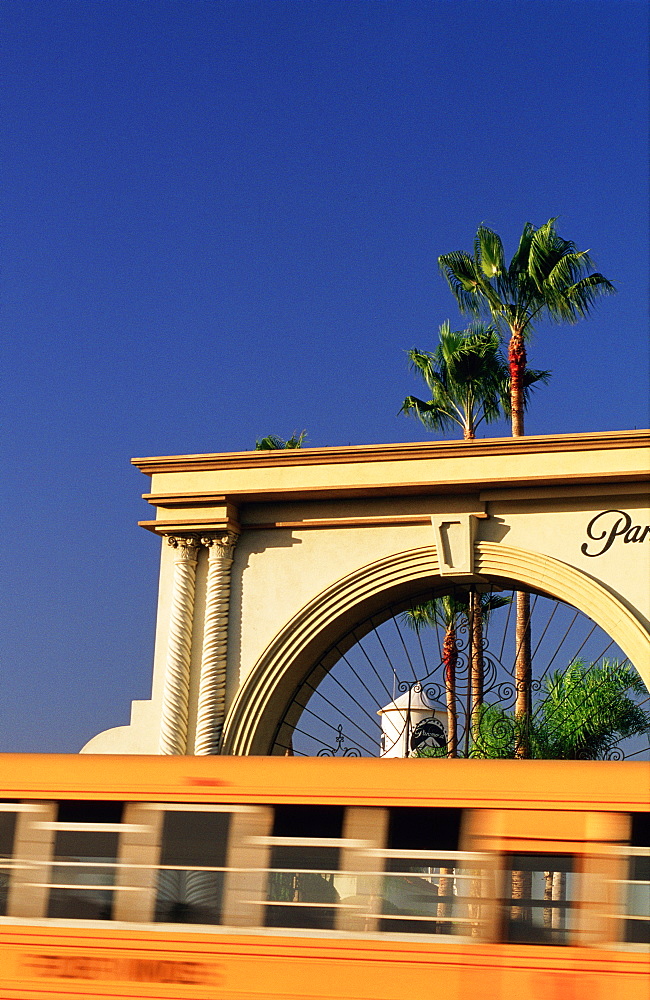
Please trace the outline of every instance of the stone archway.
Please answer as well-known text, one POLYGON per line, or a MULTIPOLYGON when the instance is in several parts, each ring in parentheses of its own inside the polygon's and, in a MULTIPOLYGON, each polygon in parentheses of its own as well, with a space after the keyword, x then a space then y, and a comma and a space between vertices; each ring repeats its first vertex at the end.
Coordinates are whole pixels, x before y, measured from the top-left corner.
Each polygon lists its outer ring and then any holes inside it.
MULTIPOLYGON (((274 731, 297 684, 308 669, 347 628, 390 600, 396 601, 412 592, 419 582, 448 584, 450 577, 442 578, 435 547, 426 546, 397 553, 360 568, 319 593, 292 618, 270 643, 241 687, 226 720, 222 752, 229 754, 268 754, 274 731)), ((504 580, 540 591, 569 604, 586 614, 612 638, 635 666, 650 690, 650 639, 647 630, 636 614, 602 584, 580 570, 549 556, 489 542, 477 542, 474 547, 474 575, 464 580, 504 580)))
POLYGON ((418 588, 454 586, 454 581, 504 581, 572 605, 609 635, 649 683, 650 588, 647 571, 650 519, 647 491, 650 433, 644 430, 530 437, 195 455, 166 456, 133 460, 152 480, 145 498, 155 509, 155 519, 140 522, 162 542, 151 698, 132 702, 131 722, 96 735, 83 750, 95 753, 262 753, 269 745, 270 730, 288 702, 297 679, 353 626, 392 602, 413 600, 418 588))

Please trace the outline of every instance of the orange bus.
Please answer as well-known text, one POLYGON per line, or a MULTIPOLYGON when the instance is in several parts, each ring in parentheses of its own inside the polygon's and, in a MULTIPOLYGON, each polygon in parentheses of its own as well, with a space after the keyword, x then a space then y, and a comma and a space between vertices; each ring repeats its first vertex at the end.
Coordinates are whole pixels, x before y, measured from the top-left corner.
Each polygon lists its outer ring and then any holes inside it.
POLYGON ((538 1000, 647 1000, 650 995, 650 763, 287 758, 0 755, 0 999, 116 998, 208 1000, 410 1000, 420 997, 538 1000))

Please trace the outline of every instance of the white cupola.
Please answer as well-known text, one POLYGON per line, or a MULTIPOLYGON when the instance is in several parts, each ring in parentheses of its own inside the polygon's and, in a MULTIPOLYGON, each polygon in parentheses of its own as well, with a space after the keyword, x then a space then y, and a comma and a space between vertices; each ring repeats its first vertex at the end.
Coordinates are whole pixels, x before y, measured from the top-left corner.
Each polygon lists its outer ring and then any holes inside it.
POLYGON ((409 689, 378 712, 381 717, 382 727, 380 758, 415 756, 418 748, 428 746, 445 746, 447 741, 446 712, 432 704, 423 691, 420 684, 413 684, 409 689))

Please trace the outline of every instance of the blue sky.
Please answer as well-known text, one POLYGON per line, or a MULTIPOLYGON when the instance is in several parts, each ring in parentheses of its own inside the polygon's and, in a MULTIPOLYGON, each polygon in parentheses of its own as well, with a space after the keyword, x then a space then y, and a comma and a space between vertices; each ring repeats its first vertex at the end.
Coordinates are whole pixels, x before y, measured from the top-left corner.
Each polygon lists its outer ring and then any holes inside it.
POLYGON ((436 267, 439 253, 469 249, 480 222, 500 232, 510 256, 523 225, 557 216, 559 232, 593 253, 598 269, 617 284, 618 294, 600 303, 591 319, 571 328, 539 325, 530 348, 530 365, 554 370, 552 384, 537 394, 526 421, 529 434, 648 426, 648 69, 646 4, 640 0, 426 0, 264 0, 233 2, 14 0, 1 4, 3 129, 0 282, 3 434, 4 600, 0 638, 4 682, 0 713, 0 750, 75 751, 98 730, 128 721, 130 699, 149 696, 159 543, 136 525, 149 512, 139 497, 149 484, 128 462, 132 456, 248 449, 259 435, 307 429, 311 446, 426 439, 418 423, 396 415, 404 395, 421 389, 405 365, 407 348, 433 348, 441 321, 464 324, 436 267))

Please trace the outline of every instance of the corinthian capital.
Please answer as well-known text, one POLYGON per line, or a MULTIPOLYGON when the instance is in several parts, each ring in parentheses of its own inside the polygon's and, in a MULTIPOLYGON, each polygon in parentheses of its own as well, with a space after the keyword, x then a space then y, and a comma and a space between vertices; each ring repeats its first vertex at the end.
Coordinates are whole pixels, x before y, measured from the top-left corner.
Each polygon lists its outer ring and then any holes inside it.
POLYGON ((197 561, 199 543, 194 536, 174 536, 170 535, 166 536, 168 545, 177 550, 177 561, 192 562, 197 561))
POLYGON ((238 538, 238 534, 231 531, 224 532, 203 536, 200 540, 201 544, 210 550, 210 556, 220 559, 232 559, 234 548, 238 538))

